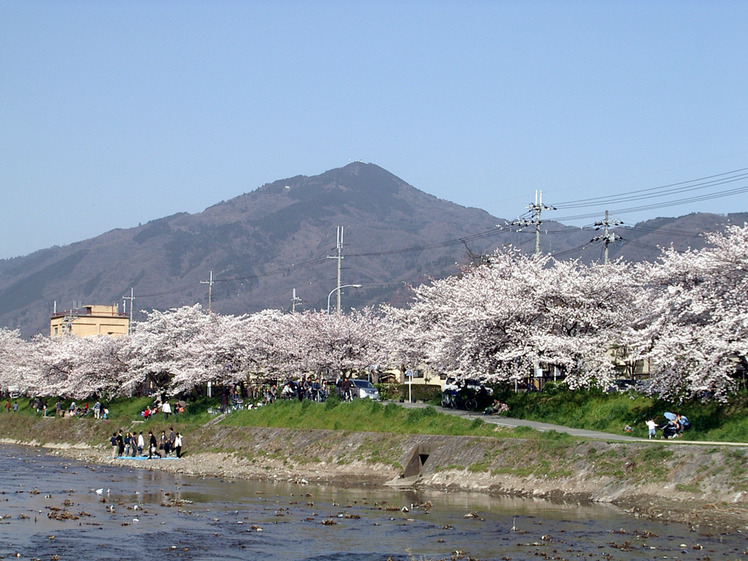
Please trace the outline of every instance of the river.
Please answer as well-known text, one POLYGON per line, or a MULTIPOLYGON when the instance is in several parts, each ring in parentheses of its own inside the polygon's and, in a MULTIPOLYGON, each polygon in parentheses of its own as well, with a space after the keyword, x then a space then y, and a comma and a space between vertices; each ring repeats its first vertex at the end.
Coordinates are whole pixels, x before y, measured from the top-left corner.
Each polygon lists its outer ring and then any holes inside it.
POLYGON ((368 561, 504 560, 547 559, 746 559, 748 546, 744 534, 707 535, 692 531, 686 525, 636 519, 610 506, 565 504, 473 494, 360 489, 180 476, 156 470, 131 469, 125 465, 89 465, 52 455, 40 449, 0 446, 0 558, 71 560, 188 559, 248 559, 368 561))

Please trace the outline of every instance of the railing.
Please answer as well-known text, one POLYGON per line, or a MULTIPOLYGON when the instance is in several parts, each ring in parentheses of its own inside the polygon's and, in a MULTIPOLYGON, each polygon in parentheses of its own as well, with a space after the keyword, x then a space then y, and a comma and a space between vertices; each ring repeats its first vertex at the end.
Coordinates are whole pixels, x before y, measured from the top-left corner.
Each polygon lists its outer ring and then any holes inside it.
POLYGON ((85 308, 78 310, 69 310, 60 312, 56 312, 51 315, 52 319, 62 318, 67 316, 84 317, 106 317, 129 318, 129 314, 120 312, 95 312, 85 308))

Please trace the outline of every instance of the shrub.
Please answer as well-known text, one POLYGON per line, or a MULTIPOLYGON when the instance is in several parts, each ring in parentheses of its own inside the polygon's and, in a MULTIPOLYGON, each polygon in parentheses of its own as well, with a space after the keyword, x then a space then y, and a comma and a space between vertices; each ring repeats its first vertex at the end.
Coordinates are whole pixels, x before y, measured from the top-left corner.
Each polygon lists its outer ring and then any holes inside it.
POLYGON ((408 399, 409 393, 414 401, 424 401, 428 402, 439 403, 441 398, 441 386, 431 385, 413 384, 409 389, 409 384, 384 384, 377 386, 380 390, 380 399, 398 399, 404 401, 408 399), (386 392, 387 398, 382 392, 382 387, 384 387, 386 392))

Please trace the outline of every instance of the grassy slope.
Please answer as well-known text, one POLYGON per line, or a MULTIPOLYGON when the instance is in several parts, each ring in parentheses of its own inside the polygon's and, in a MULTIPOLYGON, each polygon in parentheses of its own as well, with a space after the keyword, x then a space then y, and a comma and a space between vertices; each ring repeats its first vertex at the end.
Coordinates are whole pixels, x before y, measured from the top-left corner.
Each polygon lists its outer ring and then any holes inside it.
POLYGON ((567 391, 551 387, 542 392, 515 394, 509 391, 499 394, 499 398, 509 404, 511 416, 573 427, 616 433, 622 433, 625 425, 633 427, 633 436, 646 438, 647 430, 644 422, 653 417, 659 426, 665 423, 663 414, 668 411, 687 415, 692 427, 683 435, 685 440, 748 442, 748 395, 744 392, 735 395, 728 404, 708 403, 690 401, 675 405, 631 392, 607 394, 597 391, 567 391))
MULTIPOLYGON (((534 393, 498 392, 497 397, 509 404, 511 416, 562 425, 621 434, 625 425, 633 427, 633 436, 647 437, 645 421, 652 417, 660 424, 664 423, 663 412, 669 411, 685 414, 693 426, 684 436, 684 440, 699 440, 748 442, 748 393, 737 394, 728 404, 686 402, 677 406, 632 393, 605 394, 598 391, 567 391, 550 385, 544 392, 534 393)), ((472 421, 438 413, 439 407, 406 411, 395 403, 386 404, 364 400, 345 404, 333 399, 323 404, 310 402, 278 401, 273 406, 235 412, 223 422, 231 425, 285 428, 313 428, 337 430, 387 432, 406 434, 437 434, 474 436, 533 437, 530 430, 498 430, 479 419, 472 421)), ((217 401, 203 398, 188 407, 187 413, 165 421, 161 415, 138 426, 138 430, 163 430, 172 424, 182 426, 184 432, 202 425, 211 419, 208 408, 217 406, 217 401)), ((140 413, 150 402, 149 398, 122 398, 108 403, 110 423, 99 423, 108 430, 128 426, 135 420, 142 420, 140 413)), ((27 407, 28 400, 19 400, 19 415, 38 416, 27 407)), ((54 403, 49 403, 49 414, 54 415, 54 403)))

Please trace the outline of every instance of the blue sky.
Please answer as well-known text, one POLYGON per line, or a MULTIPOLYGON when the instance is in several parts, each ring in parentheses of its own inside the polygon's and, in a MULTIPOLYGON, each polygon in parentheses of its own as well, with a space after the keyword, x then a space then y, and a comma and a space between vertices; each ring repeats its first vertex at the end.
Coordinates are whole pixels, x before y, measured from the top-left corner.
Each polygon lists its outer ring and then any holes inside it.
MULTIPOLYGON (((197 212, 279 178, 316 174, 359 160, 378 164, 424 192, 510 220, 524 213, 538 190, 558 211, 543 216, 582 227, 601 219, 605 209, 636 209, 650 202, 592 201, 581 210, 563 210, 563 203, 629 193, 659 193, 658 187, 748 168, 748 2, 355 1, 168 1, 134 2, 4 0, 0 2, 0 259, 93 237, 114 228, 127 228, 178 212, 197 212)), ((676 187, 653 201, 660 207, 612 214, 628 224, 658 216, 677 216, 697 211, 725 212, 748 211, 748 180, 739 173, 722 185, 707 184, 687 193, 676 187), (715 197, 705 201, 675 204, 695 194, 715 197), (726 188, 738 193, 721 197, 726 188)))

